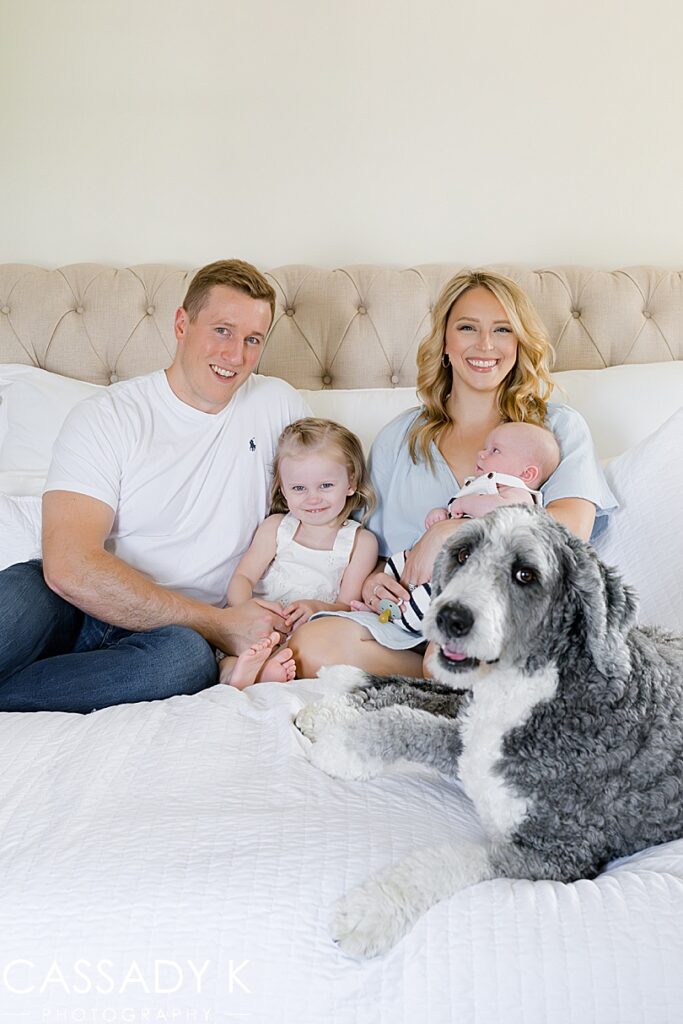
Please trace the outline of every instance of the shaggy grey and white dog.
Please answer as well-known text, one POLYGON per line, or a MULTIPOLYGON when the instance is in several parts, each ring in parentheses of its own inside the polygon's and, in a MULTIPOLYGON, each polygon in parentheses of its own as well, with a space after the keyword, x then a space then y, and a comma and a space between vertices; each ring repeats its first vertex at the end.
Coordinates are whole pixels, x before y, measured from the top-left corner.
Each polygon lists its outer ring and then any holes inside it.
POLYGON ((424 622, 425 633, 437 646, 430 668, 437 682, 375 677, 345 665, 323 671, 324 677, 354 683, 354 690, 301 709, 296 726, 313 741, 310 760, 333 777, 365 780, 400 762, 418 762, 460 778, 488 833, 487 845, 461 842, 421 850, 347 894, 336 907, 333 936, 347 953, 371 957, 392 947, 430 906, 469 885, 495 877, 572 881, 595 876, 609 860, 683 836, 683 639, 633 625, 635 605, 631 590, 584 544, 542 510, 515 505, 465 524, 441 551, 434 570, 432 603, 424 622))

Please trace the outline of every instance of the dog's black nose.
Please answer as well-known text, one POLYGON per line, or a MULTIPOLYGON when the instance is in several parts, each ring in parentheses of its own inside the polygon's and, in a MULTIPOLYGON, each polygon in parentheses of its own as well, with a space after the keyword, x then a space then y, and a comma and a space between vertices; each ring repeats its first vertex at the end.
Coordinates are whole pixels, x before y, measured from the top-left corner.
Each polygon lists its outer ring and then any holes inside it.
POLYGON ((439 629, 447 636, 463 636, 469 633, 474 623, 474 618, 472 612, 466 607, 460 604, 454 603, 449 603, 441 607, 436 616, 436 623, 439 629))

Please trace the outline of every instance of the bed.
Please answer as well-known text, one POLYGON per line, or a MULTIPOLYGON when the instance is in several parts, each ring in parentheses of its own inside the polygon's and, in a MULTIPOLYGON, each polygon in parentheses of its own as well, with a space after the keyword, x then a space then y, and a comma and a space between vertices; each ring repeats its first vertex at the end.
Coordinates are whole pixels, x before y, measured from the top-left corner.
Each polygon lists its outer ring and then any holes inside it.
MULTIPOLYGON (((263 684, 242 692, 219 686, 192 697, 112 708, 89 715, 0 714, 0 1020, 31 1022, 245 1021, 281 1024, 449 1024, 675 1024, 683 1007, 683 839, 613 864, 599 879, 569 885, 496 880, 472 888, 432 909, 388 956, 362 964, 342 956, 328 937, 329 910, 339 894, 415 846, 440 842, 455 833, 477 840, 482 833, 466 798, 454 782, 422 771, 391 774, 362 785, 330 779, 308 764, 305 741, 290 724, 298 709, 323 689, 318 679, 288 685, 263 684)), ((556 384, 588 420, 612 487, 623 504, 598 549, 640 591, 640 621, 683 630, 683 541, 679 521, 683 489, 683 278, 680 272, 648 267, 599 272, 590 268, 501 266, 526 288, 550 330, 557 351, 556 384)), ((173 315, 193 271, 166 266, 112 267, 83 264, 51 270, 20 265, 0 266, 0 567, 37 553, 39 541, 37 502, 55 434, 71 405, 97 388, 171 363, 173 315)), ((369 444, 378 427, 415 402, 414 354, 440 286, 459 266, 436 264, 406 269, 360 266, 328 270, 294 265, 270 271, 279 306, 259 370, 284 377, 303 391, 315 412, 345 421, 369 444)))

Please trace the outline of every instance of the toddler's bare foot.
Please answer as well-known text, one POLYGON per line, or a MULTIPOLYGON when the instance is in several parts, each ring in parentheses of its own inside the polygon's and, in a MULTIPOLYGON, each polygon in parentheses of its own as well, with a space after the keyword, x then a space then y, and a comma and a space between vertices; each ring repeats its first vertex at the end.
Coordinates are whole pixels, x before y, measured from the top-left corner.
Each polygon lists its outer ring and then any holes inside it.
MULTIPOLYGON (((254 644, 235 659, 229 659, 234 662, 229 679, 221 662, 221 681, 226 682, 239 689, 243 689, 257 681, 272 652, 274 646, 278 643, 280 638, 278 632, 273 632, 267 637, 254 644)), ((291 658, 291 650, 288 654, 291 658)))
POLYGON ((257 682, 288 682, 294 680, 296 673, 296 666, 292 656, 292 651, 288 648, 283 648, 266 661, 263 667, 257 676, 257 682))

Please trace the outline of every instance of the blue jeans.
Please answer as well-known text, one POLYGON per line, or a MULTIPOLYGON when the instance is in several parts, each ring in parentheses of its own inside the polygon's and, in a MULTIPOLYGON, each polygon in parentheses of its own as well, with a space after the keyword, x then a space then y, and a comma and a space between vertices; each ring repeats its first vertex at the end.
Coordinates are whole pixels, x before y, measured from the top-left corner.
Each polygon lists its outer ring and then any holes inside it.
POLYGON ((0 573, 0 711, 62 711, 84 713, 117 704, 157 700, 180 694, 193 694, 218 682, 217 666, 212 648, 198 633, 186 627, 172 625, 143 632, 134 632, 109 625, 82 612, 50 590, 44 580, 41 561, 15 564, 0 573))

